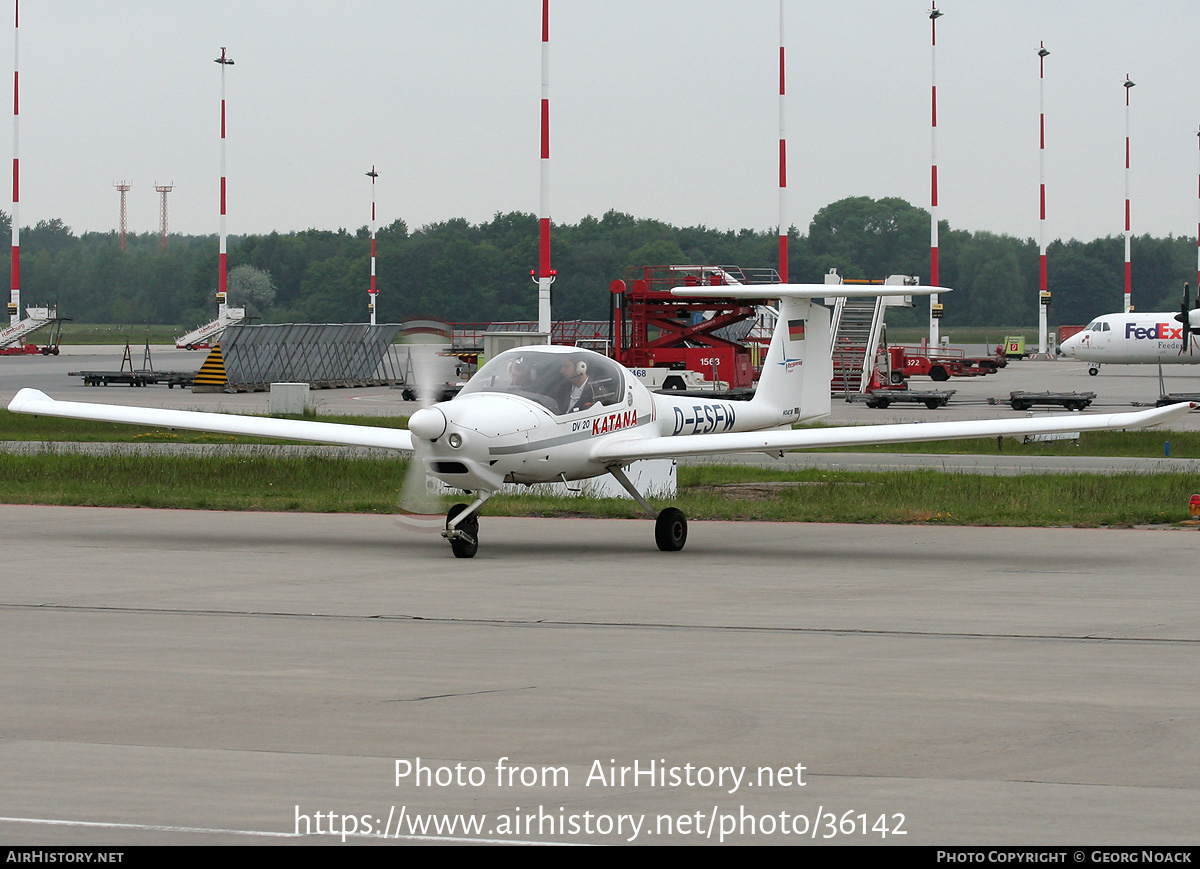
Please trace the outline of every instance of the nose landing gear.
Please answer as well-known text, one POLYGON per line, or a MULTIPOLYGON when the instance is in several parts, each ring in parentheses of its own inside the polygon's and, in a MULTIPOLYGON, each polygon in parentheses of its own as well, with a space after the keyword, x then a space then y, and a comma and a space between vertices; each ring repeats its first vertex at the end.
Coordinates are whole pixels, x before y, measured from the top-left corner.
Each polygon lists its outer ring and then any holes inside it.
POLYGON ((473 558, 478 549, 479 510, 492 493, 488 492, 480 492, 476 500, 470 505, 459 503, 452 505, 446 516, 446 528, 442 533, 443 538, 449 541, 454 555, 458 558, 473 558))

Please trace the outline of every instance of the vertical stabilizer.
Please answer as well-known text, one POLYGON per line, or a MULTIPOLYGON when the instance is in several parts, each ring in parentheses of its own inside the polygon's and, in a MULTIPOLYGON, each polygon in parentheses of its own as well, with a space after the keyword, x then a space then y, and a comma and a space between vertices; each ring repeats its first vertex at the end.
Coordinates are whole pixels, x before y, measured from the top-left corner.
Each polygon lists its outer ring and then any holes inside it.
POLYGON ((784 298, 780 300, 779 316, 755 395, 754 404, 777 410, 782 421, 791 422, 828 416, 831 410, 830 383, 832 375, 830 311, 823 306, 809 299, 784 298))

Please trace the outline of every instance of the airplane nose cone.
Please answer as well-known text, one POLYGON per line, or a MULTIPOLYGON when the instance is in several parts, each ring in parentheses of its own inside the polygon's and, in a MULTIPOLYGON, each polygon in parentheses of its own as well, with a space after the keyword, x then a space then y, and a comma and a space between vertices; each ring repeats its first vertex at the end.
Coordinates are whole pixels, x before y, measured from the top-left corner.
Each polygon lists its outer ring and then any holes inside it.
POLYGON ((415 436, 426 440, 433 441, 440 437, 445 432, 447 425, 447 420, 443 412, 437 408, 424 408, 415 412, 409 419, 409 430, 415 436))

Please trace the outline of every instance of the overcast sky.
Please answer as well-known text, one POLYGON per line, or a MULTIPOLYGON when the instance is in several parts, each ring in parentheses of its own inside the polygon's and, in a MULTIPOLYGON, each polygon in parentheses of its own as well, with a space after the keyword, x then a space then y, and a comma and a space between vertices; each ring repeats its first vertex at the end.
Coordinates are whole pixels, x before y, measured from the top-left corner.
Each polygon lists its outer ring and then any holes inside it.
MULTIPOLYGON (((115 230, 120 207, 113 181, 129 181, 129 228, 157 232, 158 200, 153 184, 172 182, 170 228, 181 233, 216 233, 218 221, 220 48, 227 45, 229 228, 231 234, 363 226, 370 219, 370 167, 376 165, 379 222, 402 218, 413 228, 454 217, 486 222, 496 211, 539 211, 538 110, 540 95, 540 0, 274 0, 110 0, 23 0, 20 16, 22 225, 59 216, 77 232, 115 230)), ((1197 231, 1200 109, 1195 37, 1200 31, 1200 5, 1193 0, 941 0, 938 33, 940 215, 954 227, 1038 237, 1038 41, 1052 52, 1046 61, 1048 236, 1088 238, 1123 232, 1125 77, 1132 77, 1132 209, 1134 233, 1192 235, 1197 231)), ((551 0, 551 215, 566 223, 614 209, 679 225, 767 229, 778 225, 778 0, 551 0)), ((896 196, 929 206, 931 54, 927 0, 785 0, 790 222, 805 231, 817 208, 847 195, 896 196)), ((1 61, 13 65, 11 32, 1 61)))

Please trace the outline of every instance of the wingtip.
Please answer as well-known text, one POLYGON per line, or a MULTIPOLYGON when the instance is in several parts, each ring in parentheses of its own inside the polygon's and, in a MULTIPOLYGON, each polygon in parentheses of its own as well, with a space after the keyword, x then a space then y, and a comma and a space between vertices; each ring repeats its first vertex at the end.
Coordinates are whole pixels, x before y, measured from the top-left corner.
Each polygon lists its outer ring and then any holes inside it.
POLYGON ((10 402, 8 406, 9 411, 18 413, 27 412, 26 408, 33 402, 38 401, 51 401, 50 397, 39 390, 27 387, 19 390, 10 402))

